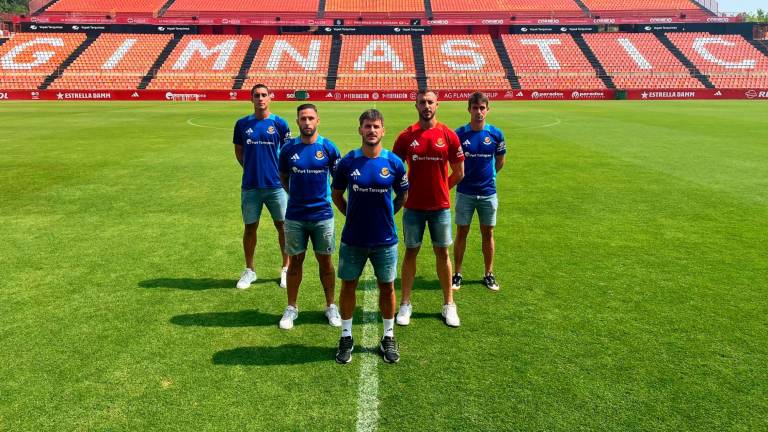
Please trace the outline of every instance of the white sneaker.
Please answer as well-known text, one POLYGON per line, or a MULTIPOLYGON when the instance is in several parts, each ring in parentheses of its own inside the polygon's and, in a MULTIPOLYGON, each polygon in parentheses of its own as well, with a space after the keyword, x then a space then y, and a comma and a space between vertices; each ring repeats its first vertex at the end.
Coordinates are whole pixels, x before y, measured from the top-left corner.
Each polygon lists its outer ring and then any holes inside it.
POLYGON ((412 306, 409 302, 408 304, 401 304, 398 312, 396 318, 396 322, 398 325, 405 326, 409 325, 412 312, 412 306))
POLYGON ((239 289, 246 289, 250 287, 251 283, 252 283, 258 279, 254 271, 248 268, 246 268, 242 273, 240 278, 236 286, 239 289))
POLYGON ((287 306, 281 319, 279 323, 279 328, 287 330, 293 328, 293 322, 298 316, 298 310, 295 306, 287 306))
POLYGON ((457 313, 457 307, 455 303, 453 304, 446 304, 443 306, 442 315, 444 317, 446 325, 453 327, 460 327, 460 321, 459 317, 457 313))
POLYGON ((332 304, 325 309, 325 316, 327 317, 329 325, 336 327, 341 327, 342 323, 341 322, 341 318, 337 306, 334 304, 332 304))
POLYGON ((284 289, 288 288, 287 287, 287 267, 283 267, 281 271, 280 281, 279 286, 284 289))

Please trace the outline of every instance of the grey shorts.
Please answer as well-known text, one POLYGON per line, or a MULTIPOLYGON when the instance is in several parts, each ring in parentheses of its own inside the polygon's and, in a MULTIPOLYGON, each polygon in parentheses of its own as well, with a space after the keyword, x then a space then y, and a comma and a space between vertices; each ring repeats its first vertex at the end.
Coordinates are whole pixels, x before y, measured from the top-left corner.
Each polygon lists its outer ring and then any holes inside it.
POLYGON ((463 194, 456 192, 455 221, 456 225, 463 226, 470 226, 475 211, 477 211, 479 221, 481 225, 488 226, 496 226, 496 217, 498 206, 498 198, 496 194, 488 196, 476 196, 463 194))
POLYGON ((330 255, 335 251, 335 229, 334 218, 321 221, 302 221, 286 220, 284 227, 286 243, 286 253, 290 256, 294 256, 306 252, 309 239, 311 238, 313 249, 317 254, 330 255))
POLYGON ((275 221, 284 221, 287 207, 287 193, 281 188, 273 189, 246 189, 241 191, 241 207, 244 224, 248 225, 259 222, 262 212, 263 207, 265 204, 274 222, 275 221))

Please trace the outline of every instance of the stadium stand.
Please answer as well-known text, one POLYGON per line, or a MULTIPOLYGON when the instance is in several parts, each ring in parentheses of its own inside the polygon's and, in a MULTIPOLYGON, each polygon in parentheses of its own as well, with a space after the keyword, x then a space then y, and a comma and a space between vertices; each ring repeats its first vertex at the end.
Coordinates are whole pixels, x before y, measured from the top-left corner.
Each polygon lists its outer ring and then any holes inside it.
POLYGON ((342 35, 342 47, 336 83, 336 88, 356 90, 397 89, 413 89, 417 87, 417 82, 415 78, 415 64, 410 36, 382 36, 342 35))
POLYGON ((592 16, 600 16, 601 18, 632 17, 654 17, 685 16, 691 18, 698 17, 702 18, 713 15, 693 2, 693 0, 581 0, 586 7, 590 12, 592 16))
POLYGON ((242 88, 250 88, 257 83, 262 83, 271 88, 316 90, 326 88, 326 76, 329 63, 332 37, 324 35, 286 35, 278 36, 268 35, 263 38, 252 65, 247 74, 247 79, 242 88))
POLYGON ((707 75, 712 84, 720 88, 740 88, 763 87, 768 86, 768 58, 759 51, 740 35, 715 35, 707 33, 667 33, 667 37, 703 74, 707 75))
POLYGON ((44 34, 36 33, 16 33, 12 38, 0 47, 0 80, 4 89, 37 89, 50 75, 54 74, 59 67, 86 39, 86 35, 78 33, 48 33, 44 34))
POLYGON ((59 79, 55 80, 49 88, 54 89, 136 89, 144 76, 150 69, 153 63, 171 39, 172 35, 120 34, 102 34, 64 73, 59 79))
POLYGON ((59 0, 46 9, 45 13, 51 14, 60 13, 72 14, 88 16, 89 15, 106 15, 129 14, 137 16, 156 16, 158 12, 166 2, 168 0, 63 0, 59 0))
POLYGON ((207 17, 214 17, 221 16, 225 17, 240 16, 268 15, 272 16, 285 13, 296 16, 316 17, 319 6, 319 0, 286 1, 282 0, 240 0, 236 1, 226 0, 176 0, 163 16, 168 17, 186 17, 190 16, 207 17))
POLYGON ((424 55, 428 87, 442 89, 511 89, 509 82, 506 78, 506 72, 498 56, 490 35, 429 35, 423 37, 424 55))
POLYGON ((569 34, 548 34, 546 35, 503 35, 502 39, 522 88, 533 89, 601 89, 606 87, 605 83, 596 75, 595 69, 569 34))
POLYGON ((583 17, 584 15, 578 4, 573 0, 431 0, 431 8, 435 17, 458 16, 465 16, 469 14, 494 14, 514 15, 518 17, 583 17))
POLYGON ((689 70, 651 33, 595 33, 582 35, 617 87, 622 88, 703 88, 702 83, 691 75, 689 70))
POLYGON ((185 35, 148 85, 147 89, 181 89, 185 90, 200 89, 231 89, 240 69, 251 41, 251 37, 246 35, 185 35))
POLYGON ((326 16, 340 17, 349 16, 359 16, 363 15, 370 16, 371 14, 382 15, 393 17, 422 17, 425 15, 424 0, 380 0, 376 1, 362 0, 326 0, 325 5, 326 16))

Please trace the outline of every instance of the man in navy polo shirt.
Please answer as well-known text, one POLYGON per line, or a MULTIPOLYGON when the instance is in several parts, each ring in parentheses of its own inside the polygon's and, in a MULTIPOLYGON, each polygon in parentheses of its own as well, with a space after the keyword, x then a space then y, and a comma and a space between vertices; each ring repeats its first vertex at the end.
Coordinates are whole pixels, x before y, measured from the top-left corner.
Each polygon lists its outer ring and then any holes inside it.
POLYGON ((298 317, 297 297, 303 274, 303 264, 310 237, 319 266, 320 278, 326 296, 326 307, 325 314, 331 326, 341 326, 338 309, 334 303, 335 272, 331 256, 335 249, 335 232, 334 217, 330 197, 330 179, 340 158, 340 153, 334 143, 318 134, 319 118, 316 105, 304 104, 297 107, 297 122, 300 132, 300 136, 288 142, 281 151, 279 159, 280 180, 289 195, 285 226, 286 244, 286 251, 290 257, 287 279, 288 304, 279 323, 280 329, 292 329, 294 320, 298 317))
POLYGON ((238 289, 247 289, 257 278, 254 268, 254 253, 257 240, 257 230, 263 206, 268 208, 278 235, 279 243, 282 253, 282 267, 280 283, 281 288, 286 288, 286 275, 288 264, 288 256, 285 252, 284 224, 287 201, 287 197, 280 181, 278 170, 278 155, 281 148, 291 137, 291 132, 285 120, 270 112, 269 107, 271 100, 269 89, 264 84, 257 84, 251 90, 252 99, 254 106, 254 114, 239 119, 234 128, 233 142, 235 146, 235 155, 243 170, 241 193, 241 207, 244 225, 243 244, 246 267, 237 284, 238 289))
POLYGON ((394 215, 402 206, 406 198, 409 185, 404 164, 399 157, 381 147, 381 140, 384 135, 384 118, 379 110, 369 109, 359 117, 359 132, 362 138, 362 148, 350 152, 339 162, 333 183, 332 198, 339 211, 346 216, 340 249, 338 277, 343 280, 340 299, 342 331, 336 358, 337 363, 345 364, 350 362, 354 343, 352 337, 352 318, 356 303, 355 290, 367 259, 371 261, 379 288, 379 306, 384 328, 384 334, 380 343, 380 350, 386 363, 395 363, 399 361, 399 350, 393 334, 394 327, 395 301, 394 283, 397 273, 397 257, 398 239, 394 215), (348 202, 343 196, 348 191, 348 202), (396 195, 393 201, 392 194, 393 190, 396 195))
POLYGON ((483 283, 489 290, 498 291, 499 286, 493 273, 493 262, 495 250, 495 244, 493 235, 498 205, 496 186, 496 175, 504 166, 506 151, 505 137, 502 131, 486 122, 486 117, 489 111, 489 99, 483 93, 477 92, 471 95, 468 101, 468 110, 470 114, 470 123, 457 129, 456 133, 460 140, 465 159, 465 176, 457 186, 455 216, 457 235, 454 247, 454 256, 455 272, 452 278, 452 289, 459 290, 463 279, 461 272, 467 237, 474 212, 477 211, 479 220, 485 269, 483 283))

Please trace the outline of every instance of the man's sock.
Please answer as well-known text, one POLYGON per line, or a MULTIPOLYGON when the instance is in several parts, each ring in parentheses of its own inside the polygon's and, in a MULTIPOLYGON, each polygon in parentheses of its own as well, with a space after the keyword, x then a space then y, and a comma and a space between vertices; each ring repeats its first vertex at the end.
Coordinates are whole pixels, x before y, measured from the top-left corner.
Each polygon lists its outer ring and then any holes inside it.
POLYGON ((353 320, 351 317, 350 319, 341 321, 342 325, 341 337, 351 337, 352 335, 352 324, 353 320))
POLYGON ((392 319, 383 319, 382 322, 383 320, 384 337, 394 337, 394 331, 393 333, 394 323, 394 318, 392 319))

